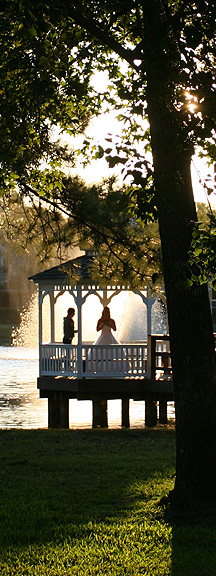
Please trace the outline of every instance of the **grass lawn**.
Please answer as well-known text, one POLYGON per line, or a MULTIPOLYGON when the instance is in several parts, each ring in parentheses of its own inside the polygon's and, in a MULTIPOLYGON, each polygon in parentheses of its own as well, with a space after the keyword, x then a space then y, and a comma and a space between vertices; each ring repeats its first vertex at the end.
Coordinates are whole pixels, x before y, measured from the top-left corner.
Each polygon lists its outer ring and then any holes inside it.
POLYGON ((212 519, 195 519, 191 522, 181 517, 173 519, 167 515, 161 500, 173 487, 175 472, 175 429, 159 428, 151 430, 70 430, 66 431, 40 430, 0 430, 0 468, 1 472, 0 509, 1 542, 0 565, 0 576, 105 576, 169 576, 216 576, 216 522, 212 519))

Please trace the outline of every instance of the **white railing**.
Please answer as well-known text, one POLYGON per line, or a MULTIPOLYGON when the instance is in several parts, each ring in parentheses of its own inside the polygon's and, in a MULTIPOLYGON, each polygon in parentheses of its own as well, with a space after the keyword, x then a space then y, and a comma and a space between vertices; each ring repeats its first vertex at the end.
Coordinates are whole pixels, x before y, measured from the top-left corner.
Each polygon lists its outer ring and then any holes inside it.
POLYGON ((40 375, 54 375, 69 376, 77 378, 91 377, 95 378, 100 377, 119 377, 146 376, 147 372, 147 343, 138 343, 134 344, 126 344, 106 346, 95 346, 92 344, 86 344, 81 347, 76 345, 54 344, 44 344, 40 346, 40 375))
POLYGON ((172 374, 171 357, 169 336, 163 335, 149 335, 148 340, 148 377, 155 379, 166 379, 170 380, 172 378, 172 374))
POLYGON ((40 375, 59 375, 72 376, 77 377, 78 367, 78 361, 77 346, 73 346, 64 344, 45 344, 40 346, 39 357, 40 375))

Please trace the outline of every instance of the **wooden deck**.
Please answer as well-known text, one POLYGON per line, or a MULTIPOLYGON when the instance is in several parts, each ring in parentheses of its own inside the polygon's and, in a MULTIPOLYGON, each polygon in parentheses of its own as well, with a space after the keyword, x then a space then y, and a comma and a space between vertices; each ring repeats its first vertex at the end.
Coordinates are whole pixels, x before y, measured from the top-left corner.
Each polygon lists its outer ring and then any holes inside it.
POLYGON ((41 398, 48 398, 48 427, 69 427, 69 400, 73 398, 92 401, 93 426, 107 426, 107 401, 113 399, 121 399, 122 405, 122 426, 129 426, 130 422, 129 411, 129 400, 145 401, 145 426, 154 426, 157 421, 157 407, 159 403, 159 423, 167 424, 167 401, 174 401, 172 378, 172 372, 170 361, 169 338, 165 336, 150 335, 147 343, 127 343, 116 346, 99 347, 88 343, 79 348, 75 346, 57 344, 41 345, 40 350, 40 374, 38 380, 38 386, 41 398))
POLYGON ((173 387, 172 380, 167 381, 162 379, 158 380, 153 380, 145 378, 115 379, 110 380, 108 379, 78 379, 59 377, 53 378, 52 376, 42 377, 44 376, 38 378, 38 387, 43 394, 43 397, 51 391, 59 391, 67 393, 69 398, 77 398, 78 400, 111 399, 116 399, 127 398, 135 400, 145 400, 147 394, 153 394, 155 400, 160 400, 161 395, 165 395, 169 396, 168 400, 173 401, 173 387))

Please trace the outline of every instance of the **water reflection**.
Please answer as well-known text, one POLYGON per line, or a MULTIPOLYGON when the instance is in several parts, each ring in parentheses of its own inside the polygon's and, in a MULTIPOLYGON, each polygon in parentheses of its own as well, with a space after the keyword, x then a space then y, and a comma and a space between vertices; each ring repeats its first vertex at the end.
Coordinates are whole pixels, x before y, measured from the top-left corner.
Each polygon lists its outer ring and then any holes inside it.
POLYGON ((0 428, 7 428, 15 427, 20 428, 35 428, 47 426, 47 401, 39 400, 36 382, 38 371, 38 350, 18 347, 0 347, 0 428))

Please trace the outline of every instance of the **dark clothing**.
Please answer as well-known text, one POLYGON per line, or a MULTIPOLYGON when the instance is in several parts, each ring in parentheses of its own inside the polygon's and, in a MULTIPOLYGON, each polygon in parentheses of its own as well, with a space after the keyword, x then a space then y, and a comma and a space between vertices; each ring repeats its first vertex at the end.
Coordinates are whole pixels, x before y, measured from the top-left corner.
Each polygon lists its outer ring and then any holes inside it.
POLYGON ((64 318, 64 334, 63 343, 70 344, 74 336, 74 323, 73 319, 68 316, 64 318))
POLYGON ((63 343, 67 344, 71 344, 71 340, 73 339, 66 338, 64 335, 63 339, 63 343))

